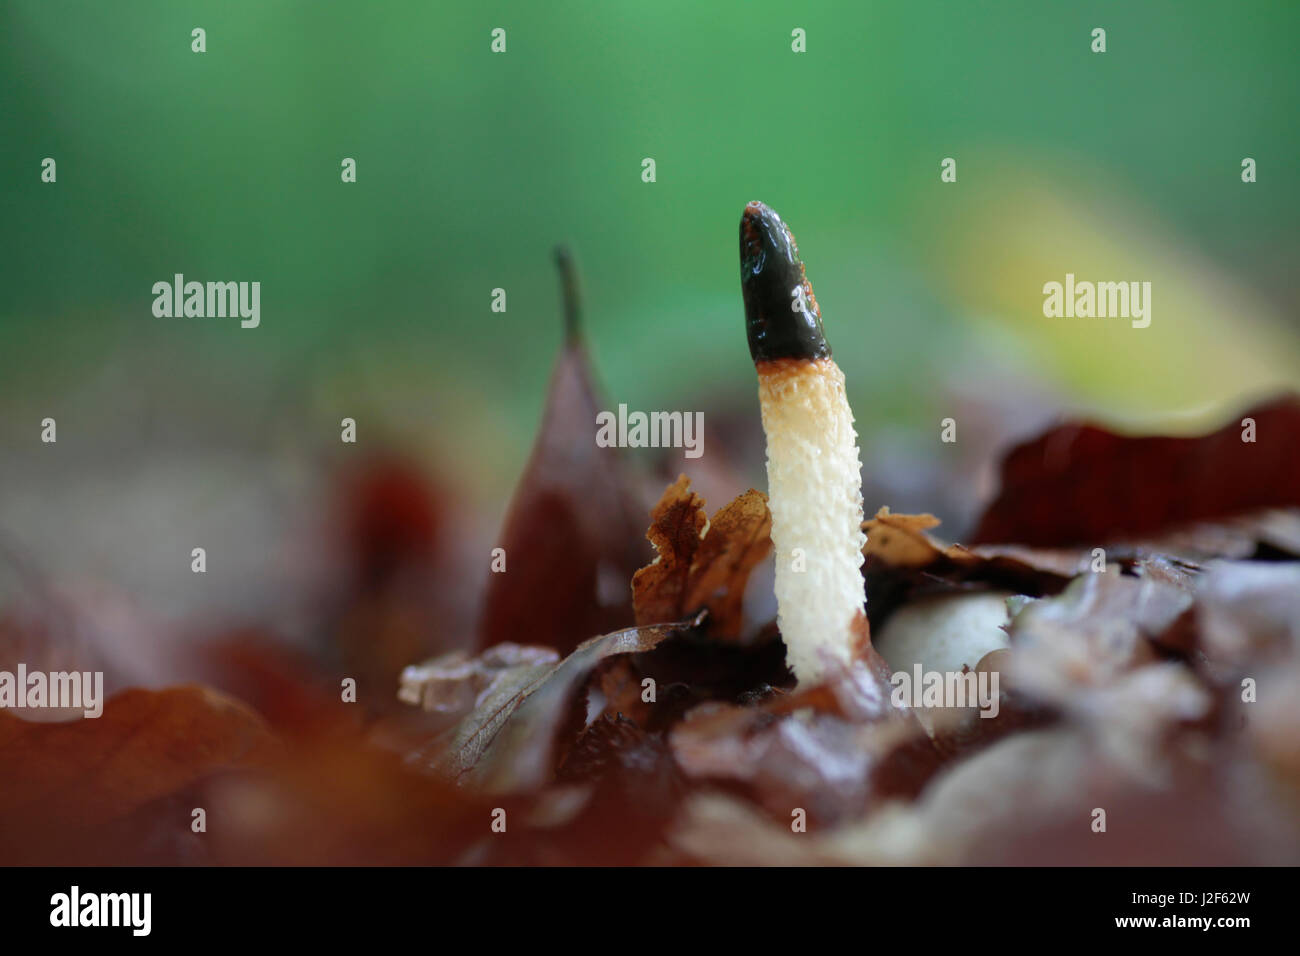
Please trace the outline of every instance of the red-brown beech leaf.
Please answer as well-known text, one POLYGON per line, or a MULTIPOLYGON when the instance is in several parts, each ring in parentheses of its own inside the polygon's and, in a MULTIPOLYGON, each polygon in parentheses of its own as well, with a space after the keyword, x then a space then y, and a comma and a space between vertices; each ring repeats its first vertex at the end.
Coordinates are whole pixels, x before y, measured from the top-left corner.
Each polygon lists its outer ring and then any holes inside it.
POLYGON ((946 545, 933 539, 928 532, 941 523, 933 515, 893 513, 883 506, 874 517, 863 522, 867 537, 863 552, 869 566, 924 573, 928 576, 956 582, 976 581, 1016 590, 1018 584, 1031 586, 1020 593, 1031 593, 1054 582, 1063 587, 1066 580, 1088 569, 1092 557, 1091 552, 1079 549, 1036 549, 1012 546, 968 548, 958 544, 946 545))
POLYGON ((881 628, 895 609, 918 595, 943 590, 981 588, 1006 590, 1035 597, 1059 593, 1074 575, 1089 567, 1091 552, 1065 549, 995 548, 968 549, 960 545, 945 545, 933 539, 928 532, 940 522, 930 514, 912 515, 892 512, 886 506, 862 524, 867 536, 863 569, 868 597, 867 611, 872 627, 881 628))
POLYGON ((250 627, 231 631, 197 643, 191 649, 191 669, 215 690, 232 696, 247 704, 270 724, 277 736, 294 739, 338 734, 343 728, 357 729, 365 721, 364 712, 357 708, 339 706, 340 679, 350 673, 326 671, 310 654, 275 640, 271 634, 250 627))
POLYGON ((506 571, 491 574, 479 631, 479 648, 505 642, 548 645, 565 654, 590 637, 626 624, 632 618, 631 595, 627 583, 644 558, 639 511, 623 473, 618 449, 595 444, 598 404, 591 381, 588 360, 576 327, 576 307, 570 272, 565 271, 569 318, 566 341, 551 380, 546 408, 532 453, 509 508, 498 547, 505 549, 506 571))
POLYGON ((637 623, 642 625, 674 619, 685 602, 691 569, 708 521, 703 499, 689 489, 689 479, 681 474, 676 482, 668 487, 651 513, 651 524, 645 535, 658 553, 655 561, 637 571, 632 580, 632 591, 637 623))
POLYGON ((771 519, 765 495, 755 490, 748 490, 707 519, 704 500, 690 491, 688 478, 684 474, 667 489, 652 513, 651 524, 646 534, 659 556, 655 562, 637 571, 631 583, 637 624, 641 625, 678 620, 705 608, 709 613, 704 626, 711 636, 732 641, 740 636, 744 592, 751 570, 771 552, 771 519))
POLYGON ((1079 544, 1096 545, 1148 535, 1187 523, 1227 517, 1261 509, 1300 506, 1300 398, 1289 396, 1255 407, 1213 433, 1195 438, 1122 436, 1089 424, 1074 423, 1061 426, 1011 451, 1002 464, 1000 494, 983 515, 973 539, 974 543, 1015 543, 1043 547, 1079 544), (1254 419, 1254 441, 1243 441, 1244 419, 1254 419))
MULTIPOLYGON (((0 711, 0 759, 5 784, 0 789, 0 860, 49 859, 52 845, 60 856, 77 844, 70 834, 104 835, 106 826, 153 802, 183 790, 220 771, 246 765, 271 752, 273 737, 260 717, 241 703, 197 684, 158 690, 128 689, 105 702, 101 717, 58 723, 35 723, 0 711)), ((188 813, 176 821, 176 830, 186 832, 189 824, 188 813)))
POLYGON ((339 498, 344 549, 354 577, 354 587, 361 592, 372 592, 397 576, 403 568, 427 562, 440 545, 446 508, 443 497, 418 465, 397 454, 380 453, 362 461, 343 475, 339 498))
MULTIPOLYGON (((598 664, 617 655, 638 654, 653 650, 668 638, 698 625, 700 619, 619 630, 585 641, 558 664, 549 665, 534 656, 521 656, 514 648, 499 680, 489 683, 479 694, 476 707, 453 728, 412 754, 412 758, 476 791, 495 793, 515 793, 535 790, 550 781, 561 755, 559 742, 577 708, 579 718, 585 701, 581 692, 598 664)), ((427 700, 419 681, 413 679, 405 688, 404 700, 427 700)), ((439 660, 421 665, 441 684, 447 683, 439 660)), ((443 687, 435 699, 443 699, 447 688, 443 687)))
POLYGON ((942 759, 911 712, 891 706, 889 682, 883 681, 868 658, 822 683, 788 693, 777 691, 747 707, 712 700, 694 708, 668 732, 673 755, 687 778, 737 785, 778 819, 787 819, 791 807, 804 807, 812 820, 825 825, 838 824, 865 814, 875 801, 888 797, 914 797, 939 767, 942 759))
POLYGON ((246 771, 218 776, 202 784, 200 805, 208 809, 209 833, 204 836, 215 864, 245 866, 373 866, 449 864, 480 831, 475 823, 491 810, 471 802, 466 794, 419 771, 366 734, 346 727, 295 739, 268 760, 246 771))

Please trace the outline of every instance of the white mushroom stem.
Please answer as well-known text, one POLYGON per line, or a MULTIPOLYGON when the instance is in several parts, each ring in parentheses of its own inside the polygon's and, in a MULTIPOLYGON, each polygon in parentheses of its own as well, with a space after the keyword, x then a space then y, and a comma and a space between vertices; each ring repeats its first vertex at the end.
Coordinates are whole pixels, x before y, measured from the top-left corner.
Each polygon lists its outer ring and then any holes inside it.
POLYGON ((767 468, 773 540, 777 560, 775 585, 780 630, 787 648, 787 660, 800 683, 815 682, 850 664, 864 635, 864 608, 861 467, 853 416, 846 397, 844 377, 826 345, 817 304, 790 233, 776 213, 760 203, 750 203, 741 224, 742 289, 745 299, 750 346, 758 377, 762 418, 767 444, 767 468))
POLYGON ((777 558, 775 588, 778 605, 778 624, 787 647, 787 660, 800 682, 821 680, 829 668, 849 665, 854 647, 855 619, 863 614, 863 502, 860 483, 861 466, 851 411, 846 398, 843 373, 831 358, 812 360, 788 359, 762 363, 757 367, 763 424, 767 442, 767 466, 773 542, 777 558))

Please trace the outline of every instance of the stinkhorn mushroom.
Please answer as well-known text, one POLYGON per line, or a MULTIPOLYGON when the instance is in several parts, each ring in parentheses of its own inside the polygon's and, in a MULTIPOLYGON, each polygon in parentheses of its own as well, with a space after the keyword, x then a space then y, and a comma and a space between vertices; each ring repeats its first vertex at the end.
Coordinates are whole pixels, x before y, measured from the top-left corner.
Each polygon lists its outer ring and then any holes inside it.
POLYGON ((825 339, 820 313, 792 234, 777 213, 761 202, 748 203, 740 228, 741 281, 750 351, 758 375, 762 422, 766 438, 771 534, 776 554, 775 590, 778 604, 778 625, 787 649, 787 660, 799 682, 815 683, 851 663, 865 637, 864 603, 861 463, 843 376, 825 339))

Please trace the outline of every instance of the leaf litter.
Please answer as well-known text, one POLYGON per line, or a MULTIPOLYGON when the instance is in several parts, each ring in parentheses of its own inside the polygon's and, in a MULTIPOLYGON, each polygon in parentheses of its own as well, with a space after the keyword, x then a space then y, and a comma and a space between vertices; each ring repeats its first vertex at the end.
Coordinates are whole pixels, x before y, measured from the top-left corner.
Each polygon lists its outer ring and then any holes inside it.
MULTIPOLYGON (((853 666, 814 686, 795 686, 775 622, 746 620, 745 589, 772 550, 766 498, 750 489, 709 516, 685 475, 669 485, 645 521, 619 459, 589 440, 597 401, 575 326, 571 323, 537 441, 500 535, 510 572, 490 576, 476 650, 451 649, 405 667, 394 693, 404 712, 365 709, 341 720, 330 662, 268 652, 256 629, 226 642, 200 671, 254 701, 266 716, 215 690, 197 685, 117 693, 97 721, 37 724, 0 712, 0 856, 5 862, 428 863, 1293 863, 1300 859, 1300 562, 1300 403, 1286 398, 1251 410, 1260 438, 1243 456, 1239 423, 1199 439, 1131 438, 1079 423, 1062 426, 1008 454, 1001 489, 968 545, 941 542, 933 516, 879 512, 868 521, 863 572, 866 613, 853 666), (1000 716, 989 721, 973 713, 931 732, 891 695, 890 673, 912 662, 883 659, 871 642, 900 610, 936 596, 1008 595, 1005 646, 980 663, 1003 674, 1000 716), (190 837, 190 810, 201 805, 224 822, 206 841, 190 837), (1108 808, 1112 840, 1091 839, 1095 808, 1108 808), (511 821, 501 835, 489 830, 498 809, 511 821)), ((437 546, 431 531, 413 542, 385 524, 379 536, 405 552, 437 546)), ((367 582, 389 573, 382 553, 361 568, 367 582)))

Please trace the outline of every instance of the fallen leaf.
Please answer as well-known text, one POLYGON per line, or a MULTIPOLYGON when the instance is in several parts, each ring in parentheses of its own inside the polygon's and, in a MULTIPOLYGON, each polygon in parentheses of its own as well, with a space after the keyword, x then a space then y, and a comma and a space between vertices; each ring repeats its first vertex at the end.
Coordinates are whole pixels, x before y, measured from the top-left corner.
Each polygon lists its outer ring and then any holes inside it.
POLYGON ((876 802, 892 796, 914 797, 943 761, 919 725, 899 720, 859 723, 818 708, 744 707, 713 702, 697 707, 672 729, 669 737, 676 762, 687 776, 698 782, 737 787, 776 818, 788 821, 792 807, 803 807, 812 823, 831 826, 866 814, 876 802))
POLYGON ((708 522, 704 500, 689 490, 690 480, 682 474, 665 492, 651 513, 651 524, 645 535, 657 553, 656 559, 650 564, 638 570, 632 578, 632 591, 637 625, 647 625, 677 619, 686 601, 692 567, 708 522))
MULTIPOLYGON (((95 833, 149 804, 179 792, 218 772, 250 764, 270 753, 274 741, 261 717, 239 702, 197 684, 157 691, 130 689, 107 700, 101 717, 58 723, 33 723, 0 711, 0 765, 4 766, 5 785, 0 791, 0 859, 48 859, 49 846, 75 847, 79 837, 95 833)), ((170 824, 178 831, 188 831, 191 822, 188 811, 170 824)))
POLYGON ((1280 662, 1300 660, 1300 564, 1289 562, 1250 562, 1222 561, 1209 564, 1197 587, 1195 612, 1205 652, 1212 660, 1240 667, 1247 664, 1275 666, 1280 662))
POLYGON ((1035 597, 1060 593, 1075 574, 1087 567, 1084 555, 1076 551, 1042 551, 1020 548, 971 550, 960 545, 945 545, 933 539, 928 532, 940 523, 930 514, 912 515, 893 513, 885 506, 863 524, 866 535, 863 570, 867 597, 867 613, 871 626, 879 632, 897 607, 926 595, 958 589, 1008 591, 1035 597))
POLYGON ((357 709, 340 705, 340 676, 325 672, 315 658, 301 650, 277 641, 269 632, 251 629, 241 629, 199 642, 190 652, 191 670, 199 672, 210 686, 245 703, 268 722, 279 737, 304 737, 329 733, 343 725, 355 727, 363 716, 357 709))
POLYGON ((510 793, 535 790, 550 780, 563 751, 559 748, 561 733, 571 726, 575 732, 581 727, 586 695, 581 693, 594 669, 607 658, 649 652, 671 637, 698 625, 700 619, 620 630, 584 642, 558 664, 547 666, 528 662, 513 668, 508 680, 500 681, 456 727, 414 755, 425 760, 430 768, 480 793, 510 793))
POLYGON ((418 465, 397 454, 383 453, 367 458, 342 475, 339 504, 345 553, 359 591, 369 593, 387 583, 406 566, 428 561, 437 548, 445 521, 442 497, 418 465))
POLYGON ((550 648, 534 647, 507 643, 493 646, 474 658, 464 651, 456 651, 422 664, 409 666, 402 673, 398 699, 444 715, 462 716, 499 691, 501 685, 507 683, 529 683, 528 677, 510 677, 519 672, 532 673, 539 677, 553 670, 559 659, 558 654, 550 648))
POLYGON ((512 499, 498 544, 505 551, 506 571, 490 575, 479 632, 479 647, 505 642, 547 645, 567 654, 588 637, 604 633, 633 619, 629 581, 645 557, 636 505, 621 465, 619 449, 596 445, 596 415, 601 408, 592 386, 588 360, 576 327, 575 306, 570 292, 570 318, 565 344, 552 376, 545 410, 529 462, 512 499))
POLYGON ((693 563, 685 605, 676 620, 702 608, 707 608, 706 631, 718 639, 734 639, 741 636, 743 599, 751 571, 771 552, 771 518, 765 495, 751 488, 715 513, 704 535, 693 563))
POLYGON ((872 566, 919 572, 954 582, 979 582, 1003 589, 1033 594, 1060 589, 1067 580, 1088 567, 1092 554, 1076 549, 1036 549, 1014 546, 968 548, 958 544, 946 545, 936 540, 927 533, 941 522, 931 514, 896 514, 883 506, 875 516, 862 523, 867 539, 862 552, 872 566))
POLYGON ((974 543, 1013 543, 1043 547, 1071 545, 1101 546, 1116 540, 1138 540, 1184 524, 1223 518, 1267 508, 1300 507, 1300 398, 1288 396, 1249 410, 1214 433, 1197 438, 1122 436, 1090 424, 1066 424, 1012 450, 1002 462, 1000 492, 978 523, 974 543), (1254 420, 1253 441, 1243 440, 1245 419, 1254 420))
POLYGON ((743 596, 751 571, 771 552, 771 519, 765 495, 751 488, 707 519, 704 500, 690 490, 690 480, 683 474, 665 492, 652 513, 650 529, 645 533, 659 555, 654 562, 636 572, 632 584, 637 625, 681 619, 703 609, 709 611, 704 627, 711 636, 723 640, 736 640, 741 636, 743 596))
POLYGON ((247 770, 216 776, 204 783, 199 798, 208 810, 210 832, 205 836, 215 864, 241 866, 336 866, 449 865, 478 834, 489 830, 491 809, 463 791, 428 776, 402 759, 401 755, 381 749, 356 729, 344 728, 337 732, 296 740, 269 760, 247 770))
POLYGON ((1192 607, 1194 598, 1190 588, 1149 576, 1137 577, 1114 570, 1104 573, 1080 575, 1060 596, 1030 602, 1013 617, 1009 629, 1012 652, 1006 667, 1017 689, 1042 702, 1062 706, 1085 705, 1086 695, 1094 689, 1107 686, 1125 673, 1156 661, 1156 642, 1192 607))

